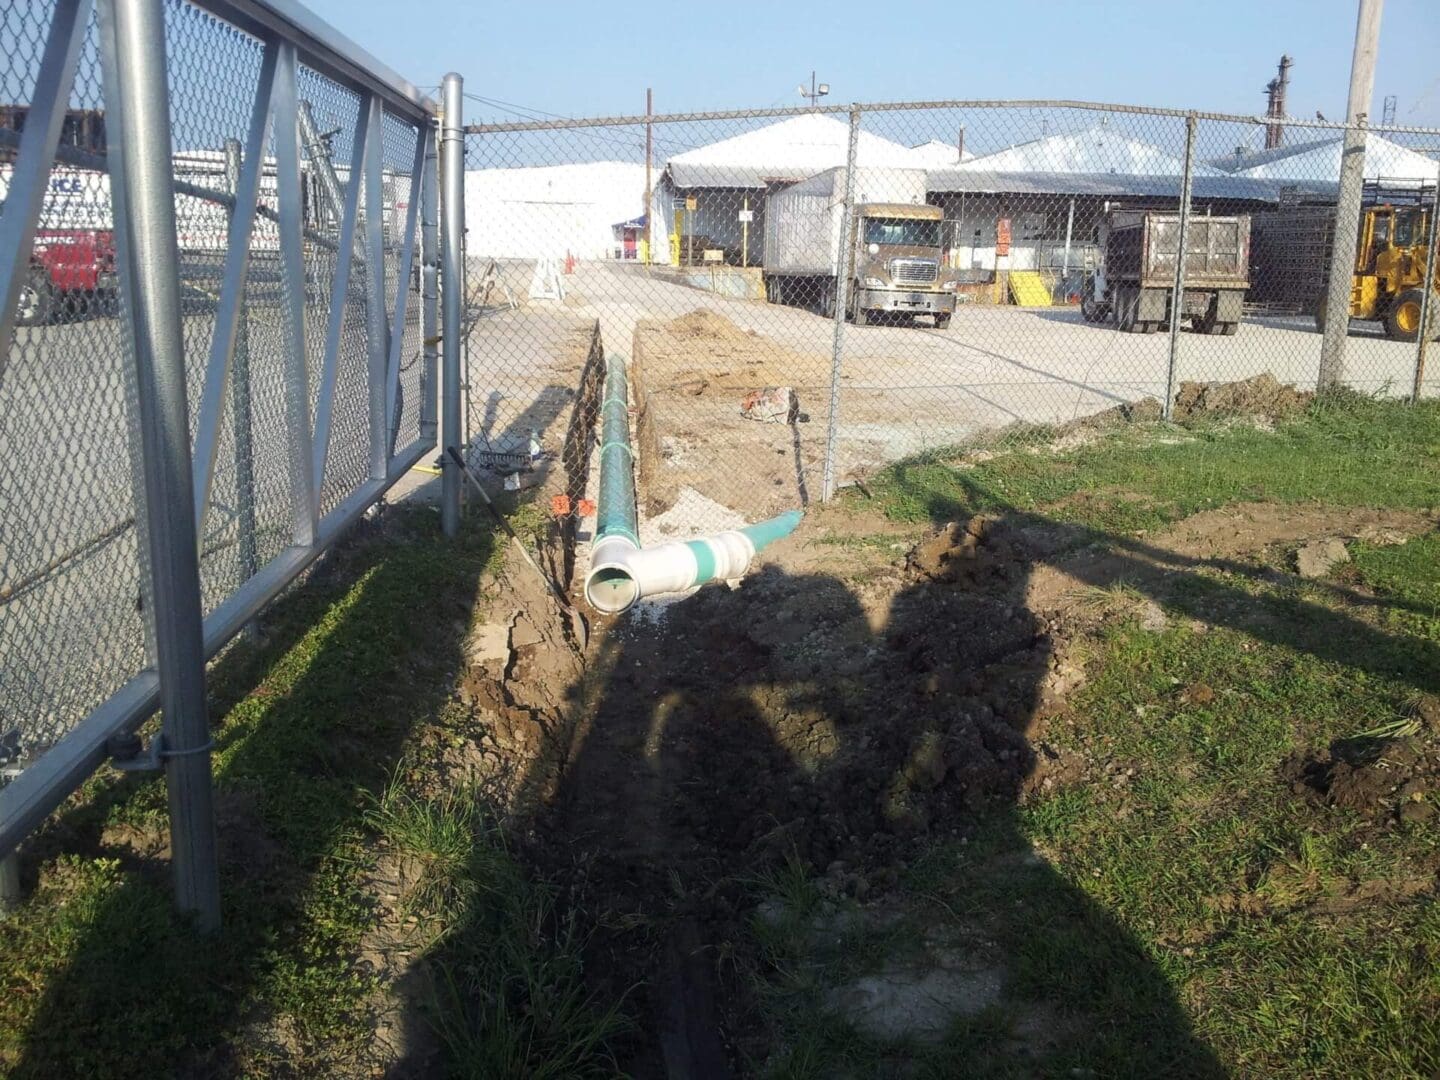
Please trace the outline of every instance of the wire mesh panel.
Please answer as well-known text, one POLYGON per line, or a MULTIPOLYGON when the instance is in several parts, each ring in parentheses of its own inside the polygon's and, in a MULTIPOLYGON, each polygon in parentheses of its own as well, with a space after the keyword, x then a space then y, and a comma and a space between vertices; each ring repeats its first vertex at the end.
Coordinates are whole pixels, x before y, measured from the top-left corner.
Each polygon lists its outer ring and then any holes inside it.
MULTIPOLYGON (((255 611, 416 458, 433 434, 434 404, 427 402, 419 270, 421 171, 434 144, 432 104, 362 54, 340 55, 313 29, 294 42, 224 6, 164 0, 165 70, 171 137, 159 174, 172 187, 177 263, 172 267, 181 333, 203 611, 209 648, 217 648, 238 626, 237 611, 255 611)), ((110 733, 130 729, 153 707, 150 601, 145 488, 134 373, 138 354, 125 301, 125 244, 155 243, 124 216, 120 113, 113 95, 124 41, 104 47, 91 0, 53 0, 0 6, 7 44, 0 57, 0 227, 13 244, 0 254, 15 300, 0 328, 0 684, 0 826, 7 843, 66 792, 40 789, 23 767, 62 749, 67 764, 46 772, 58 785, 78 783, 110 733)))
MULTIPOLYGON (((755 520, 846 485, 904 457, 952 445, 1010 423, 1060 423, 1112 409, 1157 416, 1217 407, 1238 393, 1315 388, 1321 372, 1317 306, 1327 279, 1343 129, 1119 106, 992 102, 880 105, 587 121, 533 120, 472 125, 466 175, 470 306, 467 434, 472 462, 511 475, 545 452, 576 385, 566 361, 569 337, 596 323, 606 350, 630 361, 641 519, 657 519, 647 540, 755 520), (1250 381, 1249 391, 1211 392, 1210 385, 1250 381)), ((1379 296, 1354 312, 1342 381, 1360 392, 1409 393, 1416 368, 1418 310, 1436 162, 1405 145, 1420 132, 1369 133, 1363 234, 1410 277, 1379 280, 1379 296)))
MULTIPOLYGON (((61 122, 61 159, 42 172, 44 191, 32 244, 14 264, 21 277, 12 341, 0 360, 0 637, 0 736, 16 731, 25 746, 45 746, 127 680, 147 660, 136 520, 143 520, 132 476, 129 421, 133 397, 129 365, 116 312, 116 273, 101 75, 92 17, 78 61, 69 106, 61 122)), ((3 23, 19 47, 0 55, 6 106, 0 118, 7 139, 0 149, 0 183, 7 216, 14 208, 20 138, 37 104, 32 97, 45 43, 59 28, 55 4, 8 4, 3 23)))
POLYGON ((1185 123, 1172 116, 1117 110, 1023 107, 869 108, 858 115, 862 136, 849 273, 854 294, 851 329, 845 335, 835 482, 843 484, 904 456, 956 444, 982 431, 1017 422, 1053 424, 1165 394, 1168 357, 1161 314, 1139 304, 1141 285, 1167 272, 1163 262, 1104 275, 1106 241, 1118 221, 1149 213, 1176 214, 1184 169, 1185 123))
MULTIPOLYGON (((1327 314, 1327 292, 1337 224, 1340 168, 1346 133, 1341 125, 1201 120, 1197 136, 1197 155, 1203 166, 1254 187, 1247 212, 1250 236, 1250 278, 1239 342, 1229 344, 1187 339, 1178 359, 1186 379, 1239 379, 1271 374, 1278 382, 1310 390, 1318 385, 1322 368, 1322 330, 1327 314)), ((1360 207, 1350 223, 1358 231, 1351 283, 1353 294, 1339 383, 1366 394, 1407 397, 1414 390, 1426 248, 1435 195, 1437 162, 1406 145, 1412 140, 1406 132, 1369 132, 1359 142, 1364 158, 1360 207)), ((1203 237, 1192 237, 1189 261, 1203 259, 1203 237)), ((1197 192, 1197 216, 1210 211, 1197 192)))
MULTIPOLYGON (((642 537, 648 543, 720 530, 801 506, 819 494, 830 391, 835 322, 824 314, 826 298, 810 281, 789 284, 782 301, 768 302, 765 251, 767 197, 845 153, 846 125, 829 117, 780 114, 544 130, 480 130, 469 135, 466 186, 470 315, 467 342, 468 427, 470 459, 499 475, 525 468, 530 454, 556 452, 579 386, 574 376, 596 326, 606 354, 629 360, 642 537), (756 145, 773 150, 763 169, 747 166, 756 145)), ((822 258, 833 256, 834 208, 821 200, 787 227, 808 230, 822 258)))

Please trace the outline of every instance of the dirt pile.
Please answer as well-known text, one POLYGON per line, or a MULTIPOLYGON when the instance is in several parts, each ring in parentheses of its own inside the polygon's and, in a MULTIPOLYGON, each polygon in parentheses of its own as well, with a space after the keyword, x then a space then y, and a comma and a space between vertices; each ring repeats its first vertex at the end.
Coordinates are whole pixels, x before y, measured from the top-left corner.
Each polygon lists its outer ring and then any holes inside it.
MULTIPOLYGON (((818 477, 826 425, 807 422, 811 414, 822 417, 828 400, 828 358, 819 354, 802 354, 707 309, 699 309, 669 321, 643 320, 636 324, 632 347, 631 385, 634 400, 641 489, 647 514, 660 516, 675 505, 687 488, 754 521, 807 503, 811 477, 818 477), (758 424, 742 415, 747 396, 774 386, 792 390, 791 424, 758 424)), ((693 521, 693 533, 715 528, 713 522, 693 521)))
POLYGON ((1279 419, 1302 412, 1313 401, 1314 393, 1280 383, 1272 374, 1264 373, 1248 379, 1234 382, 1182 382, 1176 397, 1173 415, 1177 421, 1232 415, 1247 415, 1279 419))
POLYGON ((1287 771, 1296 794, 1355 812, 1382 828, 1397 823, 1420 824, 1432 821, 1437 815, 1435 803, 1427 798, 1440 792, 1440 700, 1427 694, 1416 701, 1410 717, 1393 726, 1393 734, 1356 737, 1337 741, 1313 756, 1292 762, 1287 771))

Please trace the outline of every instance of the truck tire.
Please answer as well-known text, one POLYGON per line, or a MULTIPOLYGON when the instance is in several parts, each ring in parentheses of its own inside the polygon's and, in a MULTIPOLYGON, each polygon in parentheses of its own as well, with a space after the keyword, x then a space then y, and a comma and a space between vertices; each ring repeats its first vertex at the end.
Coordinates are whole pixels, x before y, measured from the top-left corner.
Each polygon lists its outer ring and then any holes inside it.
POLYGON ((47 324, 51 319, 55 305, 55 292, 48 273, 43 268, 33 267, 20 287, 16 316, 16 324, 22 326, 39 326, 47 324))
POLYGON ((1105 321, 1109 313, 1107 307, 1102 303, 1086 297, 1081 300, 1080 308, 1083 320, 1088 323, 1100 323, 1105 321))
POLYGON ((1235 336, 1238 330, 1239 323, 1235 321, 1231 321, 1218 324, 1221 328, 1219 333, 1225 336, 1235 336))
POLYGON ((934 316, 934 327, 938 330, 943 330, 947 329, 951 321, 951 314, 938 314, 934 316))
POLYGON ((1418 339, 1424 300, 1424 293, 1419 287, 1406 290, 1398 295, 1385 313, 1384 325, 1387 336, 1393 340, 1413 342, 1418 339))
POLYGON ((847 302, 847 317, 858 327, 866 326, 869 321, 868 313, 859 305, 858 296, 858 291, 852 281, 847 302))

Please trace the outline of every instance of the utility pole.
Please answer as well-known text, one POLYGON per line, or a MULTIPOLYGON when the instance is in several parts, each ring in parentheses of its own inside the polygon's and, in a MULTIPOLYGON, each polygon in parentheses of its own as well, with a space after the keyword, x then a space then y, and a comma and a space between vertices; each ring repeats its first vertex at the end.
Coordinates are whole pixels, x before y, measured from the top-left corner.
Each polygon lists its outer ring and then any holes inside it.
POLYGON ((1333 245, 1331 253, 1318 383, 1321 390, 1338 385, 1344 377, 1344 351, 1348 333, 1352 283, 1363 185, 1366 133, 1372 98, 1383 0, 1359 0, 1337 200, 1333 245))
POLYGON ((644 213, 645 217, 644 235, 645 239, 645 261, 648 266, 653 259, 652 234, 653 201, 652 178, 653 146, 653 88, 646 88, 646 148, 645 152, 646 168, 644 213))

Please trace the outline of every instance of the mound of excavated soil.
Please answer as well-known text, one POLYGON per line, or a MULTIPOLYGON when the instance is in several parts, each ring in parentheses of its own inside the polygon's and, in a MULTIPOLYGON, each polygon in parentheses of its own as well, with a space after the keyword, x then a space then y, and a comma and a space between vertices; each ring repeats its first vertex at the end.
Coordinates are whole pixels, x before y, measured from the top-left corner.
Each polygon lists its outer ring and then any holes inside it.
POLYGON ((1306 408, 1313 399, 1314 394, 1279 382, 1272 374, 1264 373, 1248 379, 1234 382, 1182 382, 1176 397, 1173 415, 1176 420, 1196 419, 1204 416, 1249 415, 1277 419, 1296 414, 1306 408))
POLYGON ((1397 822, 1416 823, 1430 821, 1436 813, 1434 804, 1424 800, 1427 795, 1440 791, 1440 699, 1425 695, 1415 705, 1413 721, 1414 733, 1396 738, 1354 738, 1338 741, 1319 753, 1293 762, 1287 771, 1295 793, 1356 812, 1382 826, 1397 822))

